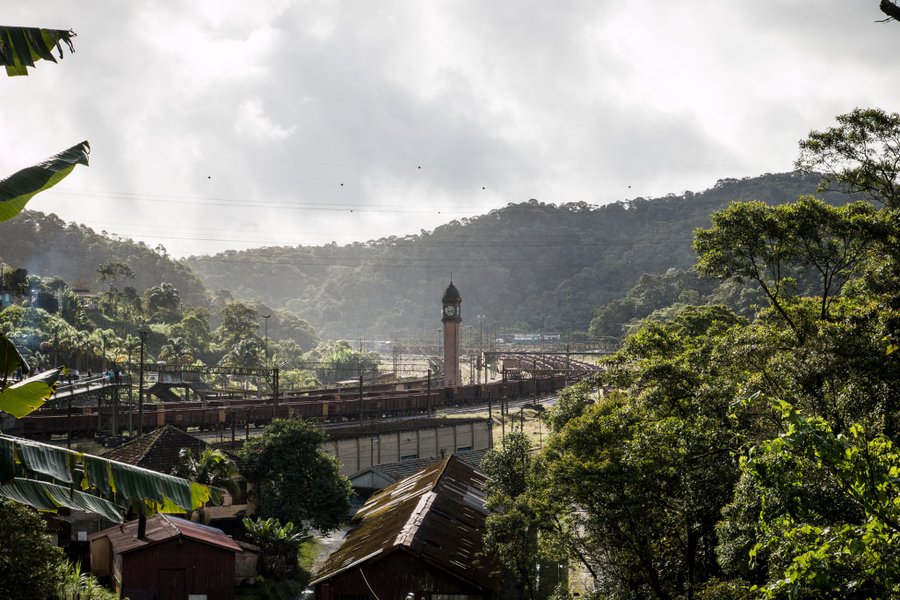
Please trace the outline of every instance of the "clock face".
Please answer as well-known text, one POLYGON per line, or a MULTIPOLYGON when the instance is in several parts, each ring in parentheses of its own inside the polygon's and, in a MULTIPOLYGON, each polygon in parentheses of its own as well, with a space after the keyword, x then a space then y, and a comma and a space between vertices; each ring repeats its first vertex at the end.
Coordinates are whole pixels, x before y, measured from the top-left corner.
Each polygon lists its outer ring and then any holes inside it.
POLYGON ((444 312, 445 316, 451 317, 456 316, 457 312, 456 307, 452 305, 448 305, 444 307, 444 312))

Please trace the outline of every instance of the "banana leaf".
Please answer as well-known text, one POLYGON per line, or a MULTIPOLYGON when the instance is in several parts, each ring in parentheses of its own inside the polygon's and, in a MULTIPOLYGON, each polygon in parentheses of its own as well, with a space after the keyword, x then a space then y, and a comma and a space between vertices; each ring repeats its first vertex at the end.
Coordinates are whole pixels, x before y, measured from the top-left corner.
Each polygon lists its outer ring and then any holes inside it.
POLYGON ((20 367, 25 375, 29 372, 29 366, 14 344, 2 333, 0 333, 0 381, 5 376, 13 374, 20 367))
POLYGON ((30 440, 22 439, 16 442, 16 450, 23 466, 27 471, 46 475, 65 483, 74 483, 75 464, 81 459, 81 454, 67 449, 39 443, 30 440))
POLYGON ((12 481, 0 486, 0 496, 31 506, 42 511, 55 511, 61 506, 101 515, 111 521, 121 523, 124 519, 124 512, 123 508, 97 496, 44 481, 21 478, 16 478, 12 481))
POLYGON ((32 197, 38 193, 50 188, 64 178, 79 164, 87 166, 90 149, 89 143, 84 141, 38 164, 21 170, 0 182, 0 221, 5 221, 18 215, 32 197))
MULTIPOLYGON (((127 505, 149 516, 155 512, 189 513, 211 500, 215 503, 221 503, 222 491, 205 485, 123 463, 73 451, 43 443, 0 434, 0 482, 9 483, 16 474, 18 479, 38 482, 45 495, 23 495, 22 486, 18 486, 19 501, 28 503, 32 500, 37 503, 32 505, 43 510, 50 510, 44 497, 49 497, 60 505, 68 506, 55 495, 55 491, 47 491, 44 484, 58 485, 41 480, 49 477, 61 483, 68 483, 80 495, 70 496, 67 502, 88 502, 85 496, 98 499, 116 506, 121 513, 127 505)), ((94 510, 80 506, 81 510, 94 510)), ((100 508, 106 510, 104 503, 100 508)), ((67 488, 58 486, 68 492, 67 488)))
POLYGON ((82 460, 84 467, 85 476, 81 485, 82 489, 86 490, 92 487, 102 496, 107 497, 112 497, 113 489, 110 483, 112 478, 110 470, 110 461, 102 458, 87 454, 84 454, 82 460))
POLYGON ((43 59, 53 62, 57 62, 52 52, 54 48, 59 52, 59 57, 63 58, 62 42, 67 45, 70 52, 75 53, 72 39, 76 34, 70 30, 58 30, 38 28, 0 26, 0 64, 4 65, 8 76, 28 75, 28 67, 34 67, 37 60, 43 59))
POLYGON ((0 392, 0 410, 10 414, 17 418, 22 418, 42 406, 55 391, 60 369, 56 368, 39 374, 11 385, 0 392))
POLYGON ((116 497, 121 501, 130 502, 135 500, 150 501, 157 506, 163 506, 170 510, 173 505, 179 507, 184 510, 178 512, 189 512, 201 506, 201 504, 194 505, 191 483, 187 480, 145 469, 124 463, 110 461, 111 479, 110 484, 114 489, 116 497))

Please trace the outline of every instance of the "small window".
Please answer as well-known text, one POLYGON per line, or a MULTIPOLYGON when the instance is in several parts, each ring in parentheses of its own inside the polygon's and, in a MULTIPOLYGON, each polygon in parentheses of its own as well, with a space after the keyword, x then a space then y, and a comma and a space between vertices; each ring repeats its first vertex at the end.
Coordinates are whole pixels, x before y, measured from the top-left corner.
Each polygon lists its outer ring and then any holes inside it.
POLYGON ((411 454, 407 455, 404 455, 400 457, 400 462, 402 462, 414 460, 418 458, 417 454, 411 454))
POLYGON ((456 450, 456 452, 470 451, 474 448, 471 446, 465 446, 463 447, 458 447, 456 450))

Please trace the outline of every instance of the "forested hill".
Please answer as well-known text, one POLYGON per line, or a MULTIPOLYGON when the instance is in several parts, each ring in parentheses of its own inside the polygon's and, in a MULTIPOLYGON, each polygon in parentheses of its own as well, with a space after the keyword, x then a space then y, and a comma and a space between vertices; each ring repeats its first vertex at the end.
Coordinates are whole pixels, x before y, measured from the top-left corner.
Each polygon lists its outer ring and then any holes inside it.
MULTIPOLYGON (((486 322, 550 332, 585 331, 593 308, 625 295, 643 273, 661 273, 672 267, 687 269, 696 261, 690 245, 694 228, 709 225, 711 212, 735 200, 755 199, 774 204, 795 200, 799 195, 813 193, 819 178, 791 173, 721 181, 705 192, 619 202, 601 207, 584 203, 557 206, 532 200, 506 207, 475 218, 453 221, 430 232, 348 245, 271 247, 188 258, 188 262, 200 275, 209 289, 229 288, 236 297, 258 298, 273 306, 289 308, 314 325, 323 337, 389 336, 394 333, 416 333, 439 328, 440 297, 451 276, 462 294, 464 325, 477 325, 476 315, 484 315, 486 322)), ((827 195, 830 202, 842 202, 842 196, 827 195)))
POLYGON ((0 223, 0 261, 14 268, 25 268, 30 275, 60 277, 70 285, 100 291, 97 269, 102 263, 121 262, 131 267, 135 275, 135 279, 119 282, 119 287, 132 286, 140 293, 147 288, 165 282, 173 284, 178 291, 182 302, 194 305, 205 305, 207 301, 204 287, 195 273, 187 265, 169 258, 162 248, 150 248, 144 243, 96 232, 82 224, 66 223, 54 214, 46 214, 36 211, 25 211, 16 218, 0 223))

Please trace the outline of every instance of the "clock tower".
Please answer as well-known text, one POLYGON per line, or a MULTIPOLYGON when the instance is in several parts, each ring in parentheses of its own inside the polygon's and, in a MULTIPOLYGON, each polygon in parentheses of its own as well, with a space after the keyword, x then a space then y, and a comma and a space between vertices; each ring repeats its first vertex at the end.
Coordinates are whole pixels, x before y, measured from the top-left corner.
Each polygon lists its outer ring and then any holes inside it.
POLYGON ((444 363, 444 386, 456 386, 461 384, 459 363, 460 345, 461 301, 461 297, 457 289, 451 281, 442 298, 443 347, 444 363))

